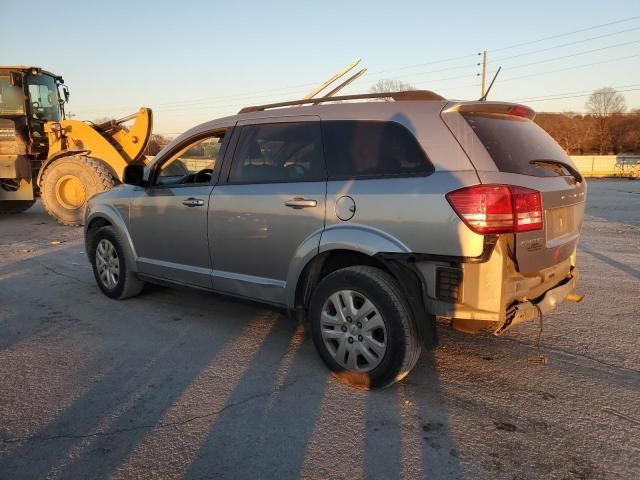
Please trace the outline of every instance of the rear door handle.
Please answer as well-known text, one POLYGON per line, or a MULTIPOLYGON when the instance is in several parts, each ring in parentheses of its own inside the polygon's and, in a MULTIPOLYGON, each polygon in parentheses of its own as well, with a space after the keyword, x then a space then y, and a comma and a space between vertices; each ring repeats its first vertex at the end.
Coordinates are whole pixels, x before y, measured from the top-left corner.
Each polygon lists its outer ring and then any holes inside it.
POLYGON ((317 201, 312 199, 307 199, 300 197, 296 197, 290 200, 285 201, 285 205, 292 208, 297 209, 317 207, 317 201))
POLYGON ((199 199, 195 198, 188 198, 182 202, 184 206, 185 205, 189 207, 202 206, 204 205, 204 200, 199 199))

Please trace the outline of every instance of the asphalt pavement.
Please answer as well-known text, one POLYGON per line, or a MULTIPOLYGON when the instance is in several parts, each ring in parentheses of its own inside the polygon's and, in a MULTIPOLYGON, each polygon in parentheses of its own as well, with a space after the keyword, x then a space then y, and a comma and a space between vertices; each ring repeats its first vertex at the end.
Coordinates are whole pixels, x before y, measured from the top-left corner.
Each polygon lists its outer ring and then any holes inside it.
POLYGON ((530 364, 527 359, 536 354, 537 323, 517 326, 500 339, 485 332, 471 337, 440 324, 440 347, 423 355, 414 371, 400 384, 382 391, 357 390, 344 385, 327 372, 303 329, 276 311, 198 291, 151 287, 140 297, 121 302, 108 299, 97 288, 85 255, 81 229, 56 225, 39 204, 24 214, 0 218, 0 479, 67 478, 216 478, 449 479, 640 479, 640 182, 625 180, 590 181, 587 214, 579 249, 583 303, 564 303, 545 319, 540 351, 549 358, 548 366, 530 364))

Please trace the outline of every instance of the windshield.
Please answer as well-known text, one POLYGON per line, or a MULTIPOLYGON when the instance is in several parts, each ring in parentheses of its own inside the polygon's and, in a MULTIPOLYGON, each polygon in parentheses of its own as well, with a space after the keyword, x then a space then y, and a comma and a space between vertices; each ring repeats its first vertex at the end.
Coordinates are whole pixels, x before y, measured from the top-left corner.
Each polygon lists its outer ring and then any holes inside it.
POLYGON ((533 165, 531 161, 549 160, 562 163, 575 168, 571 160, 553 138, 540 127, 529 119, 506 115, 483 113, 463 113, 464 117, 485 147, 500 171, 504 172, 529 175, 542 177, 547 176, 568 175, 570 172, 561 167, 551 168, 543 164, 533 165))
POLYGON ((8 76, 0 76, 0 115, 24 115, 24 95, 21 88, 12 85, 8 76))
POLYGON ((62 116, 60 106, 57 85, 53 77, 46 75, 30 75, 26 77, 28 90, 31 113, 32 118, 45 121, 60 121, 62 116))

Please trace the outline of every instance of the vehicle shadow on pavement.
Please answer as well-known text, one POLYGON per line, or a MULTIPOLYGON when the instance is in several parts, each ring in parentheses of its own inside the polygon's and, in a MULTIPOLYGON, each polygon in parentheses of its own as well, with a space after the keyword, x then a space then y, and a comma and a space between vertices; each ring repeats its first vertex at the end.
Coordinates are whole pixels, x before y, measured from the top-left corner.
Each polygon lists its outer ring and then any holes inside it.
POLYGON ((64 476, 90 478, 100 478, 125 458, 130 448, 151 428, 155 427, 162 414, 175 400, 227 339, 223 337, 205 337, 180 336, 157 352, 147 348, 128 353, 123 358, 117 359, 107 350, 102 361, 108 365, 83 395, 65 408, 52 422, 40 429, 25 442, 16 442, 12 439, 5 439, 8 455, 0 461, 0 471, 5 478, 43 478, 48 475, 64 472, 64 476), (189 338, 188 346, 184 343, 189 338))
MULTIPOLYGON (((185 478, 374 478, 397 478, 404 474, 410 478, 421 478, 436 475, 442 478, 455 478, 460 474, 456 451, 450 436, 433 357, 430 353, 425 354, 411 377, 420 380, 416 383, 409 381, 382 391, 359 390, 345 385, 328 374, 317 357, 310 340, 303 337, 303 331, 300 326, 291 337, 273 329, 233 390, 221 414, 213 420, 195 458, 186 472, 185 478)), ((279 318, 280 329, 288 329, 289 319, 279 318)))
POLYGON ((13 310, 2 315, 4 335, 0 344, 0 373, 6 391, 0 399, 12 413, 10 423, 0 420, 0 478, 127 478, 152 475, 175 478, 335 478, 460 477, 460 469, 433 354, 426 351, 406 381, 382 391, 367 391, 346 386, 327 372, 303 328, 275 311, 214 295, 176 289, 151 288, 138 298, 118 303, 99 294, 79 242, 35 252, 33 256, 0 266, 0 299, 7 304, 28 286, 33 293, 27 302, 11 302, 13 310), (30 424, 29 428, 17 429, 19 423, 30 424))

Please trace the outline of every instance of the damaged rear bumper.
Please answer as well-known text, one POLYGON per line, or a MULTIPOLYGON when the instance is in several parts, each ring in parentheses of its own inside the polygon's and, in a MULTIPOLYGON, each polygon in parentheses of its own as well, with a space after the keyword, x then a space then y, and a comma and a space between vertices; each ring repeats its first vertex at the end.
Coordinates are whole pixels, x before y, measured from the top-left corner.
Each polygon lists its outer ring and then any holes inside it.
POLYGON ((580 301, 582 297, 571 294, 576 288, 579 276, 578 269, 575 267, 571 269, 570 276, 554 287, 548 290, 541 296, 533 300, 517 303, 508 308, 505 320, 494 330, 494 334, 499 336, 512 326, 525 322, 537 319, 555 309, 557 305, 566 299, 574 301, 580 301))

